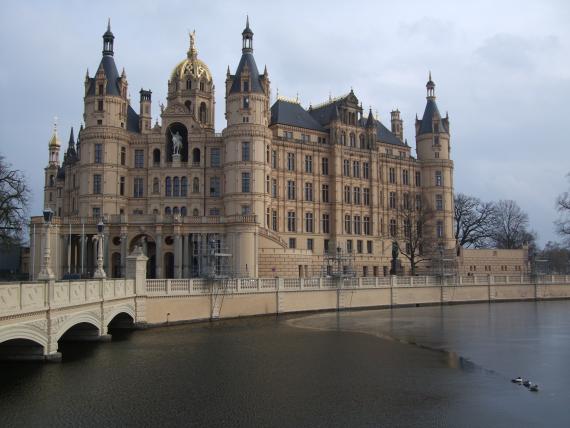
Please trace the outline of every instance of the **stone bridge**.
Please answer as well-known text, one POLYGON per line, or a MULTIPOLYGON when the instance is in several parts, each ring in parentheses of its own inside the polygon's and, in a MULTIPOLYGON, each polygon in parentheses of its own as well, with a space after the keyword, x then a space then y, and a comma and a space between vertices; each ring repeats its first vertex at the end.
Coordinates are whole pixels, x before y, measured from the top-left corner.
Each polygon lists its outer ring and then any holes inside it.
POLYGON ((61 355, 58 351, 58 343, 63 340, 78 341, 109 340, 108 329, 114 326, 120 328, 145 323, 144 297, 136 297, 144 295, 146 257, 140 253, 129 256, 127 260, 127 279, 110 279, 8 283, 0 284, 0 359, 41 360, 60 361, 61 355))

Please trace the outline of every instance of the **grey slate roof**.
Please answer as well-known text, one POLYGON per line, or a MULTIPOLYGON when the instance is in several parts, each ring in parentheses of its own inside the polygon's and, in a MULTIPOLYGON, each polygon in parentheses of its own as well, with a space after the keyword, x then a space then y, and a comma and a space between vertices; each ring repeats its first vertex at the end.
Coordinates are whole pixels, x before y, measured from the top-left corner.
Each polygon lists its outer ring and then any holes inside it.
POLYGON ((376 120, 377 130, 377 137, 380 142, 405 147, 406 145, 401 141, 387 128, 383 125, 380 121, 376 120))
MULTIPOLYGON (((102 66, 107 80, 106 94, 109 95, 120 96, 120 94, 118 82, 120 78, 113 56, 108 55, 104 55, 101 60, 100 67, 102 66)), ((90 78, 90 86, 87 95, 95 95, 95 78, 90 78)))
POLYGON ((328 124, 333 120, 338 118, 338 111, 337 104, 340 100, 333 102, 329 103, 317 108, 310 109, 309 112, 312 117, 319 123, 323 126, 328 124))
POLYGON ((299 104, 282 100, 277 100, 271 108, 271 118, 270 125, 277 124, 281 124, 294 126, 302 128, 320 131, 324 131, 323 127, 301 106, 299 104))
POLYGON ((241 91, 240 84, 241 86, 241 76, 244 69, 246 65, 249 70, 250 80, 251 80, 250 91, 251 92, 263 93, 263 89, 260 81, 260 77, 259 73, 253 54, 250 52, 244 52, 242 55, 235 74, 233 77, 233 82, 229 92, 230 94, 241 91))
POLYGON ((140 131, 139 124, 140 126, 139 120, 139 116, 131 106, 129 104, 127 111, 127 130, 133 132, 139 133, 140 131))
POLYGON ((441 120, 441 116, 434 98, 428 98, 422 119, 421 120, 420 128, 418 134, 419 135, 433 132, 433 120, 437 118, 440 122, 440 129, 443 131, 448 132, 446 125, 444 120, 441 120))

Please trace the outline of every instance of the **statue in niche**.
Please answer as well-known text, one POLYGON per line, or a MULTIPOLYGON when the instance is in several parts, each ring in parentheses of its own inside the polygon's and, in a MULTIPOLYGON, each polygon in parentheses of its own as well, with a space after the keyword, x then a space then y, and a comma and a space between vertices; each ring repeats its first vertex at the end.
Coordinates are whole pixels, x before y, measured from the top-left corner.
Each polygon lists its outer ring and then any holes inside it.
POLYGON ((174 155, 180 155, 180 151, 182 146, 182 137, 178 131, 174 134, 170 131, 172 138, 172 142, 173 146, 172 153, 174 155))

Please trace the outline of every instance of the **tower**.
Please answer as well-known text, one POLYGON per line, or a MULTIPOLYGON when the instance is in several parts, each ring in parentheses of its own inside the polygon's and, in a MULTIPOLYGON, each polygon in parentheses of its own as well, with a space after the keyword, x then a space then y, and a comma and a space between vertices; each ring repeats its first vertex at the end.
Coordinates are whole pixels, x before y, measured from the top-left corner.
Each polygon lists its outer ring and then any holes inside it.
POLYGON ((421 120, 416 119, 415 127, 416 131, 416 148, 418 160, 421 166, 421 181, 423 198, 433 212, 433 224, 430 228, 434 235, 434 242, 446 249, 454 248, 455 244, 453 230, 453 212, 454 208, 453 195, 453 162, 450 156, 450 132, 448 116, 442 118, 436 103, 435 86, 430 73, 426 86, 427 94, 427 101, 423 116, 421 120))
MULTIPOLYGON (((242 33, 242 55, 234 76, 228 72, 226 82, 226 112, 227 127, 225 134, 226 158, 224 164, 224 171, 226 179, 226 186, 224 198, 225 215, 255 215, 258 224, 263 224, 266 210, 270 205, 270 195, 264 189, 270 173, 270 164, 265 156, 271 149, 271 133, 269 129, 270 111, 269 105, 270 93, 270 84, 266 68, 260 75, 253 54, 253 34, 247 17, 245 28, 242 33)), ((233 253, 240 256, 234 258, 236 272, 250 276, 257 275, 257 240, 255 228, 240 233, 239 242, 235 239, 233 253)))
POLYGON ((391 111, 391 132, 402 142, 404 142, 403 135, 403 121, 400 116, 400 111, 398 109, 391 111))
POLYGON ((151 98, 152 92, 149 90, 145 90, 141 88, 140 93, 139 91, 140 97, 139 124, 139 128, 142 133, 146 133, 150 132, 152 119, 151 112, 151 98))
POLYGON ((57 213, 57 178, 60 167, 59 156, 61 145, 57 132, 57 123, 54 121, 52 137, 50 139, 48 145, 48 164, 45 169, 44 188, 44 208, 50 208, 55 213, 57 213))

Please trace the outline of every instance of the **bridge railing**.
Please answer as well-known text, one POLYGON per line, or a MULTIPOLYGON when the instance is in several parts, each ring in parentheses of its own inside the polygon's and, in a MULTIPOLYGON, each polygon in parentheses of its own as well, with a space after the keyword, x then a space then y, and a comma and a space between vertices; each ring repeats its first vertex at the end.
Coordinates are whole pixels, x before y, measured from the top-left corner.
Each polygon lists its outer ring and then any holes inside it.
POLYGON ((52 308, 57 308, 131 297, 135 296, 135 283, 133 279, 100 279, 96 280, 48 281, 0 283, 0 316, 4 316, 46 310, 52 308))

